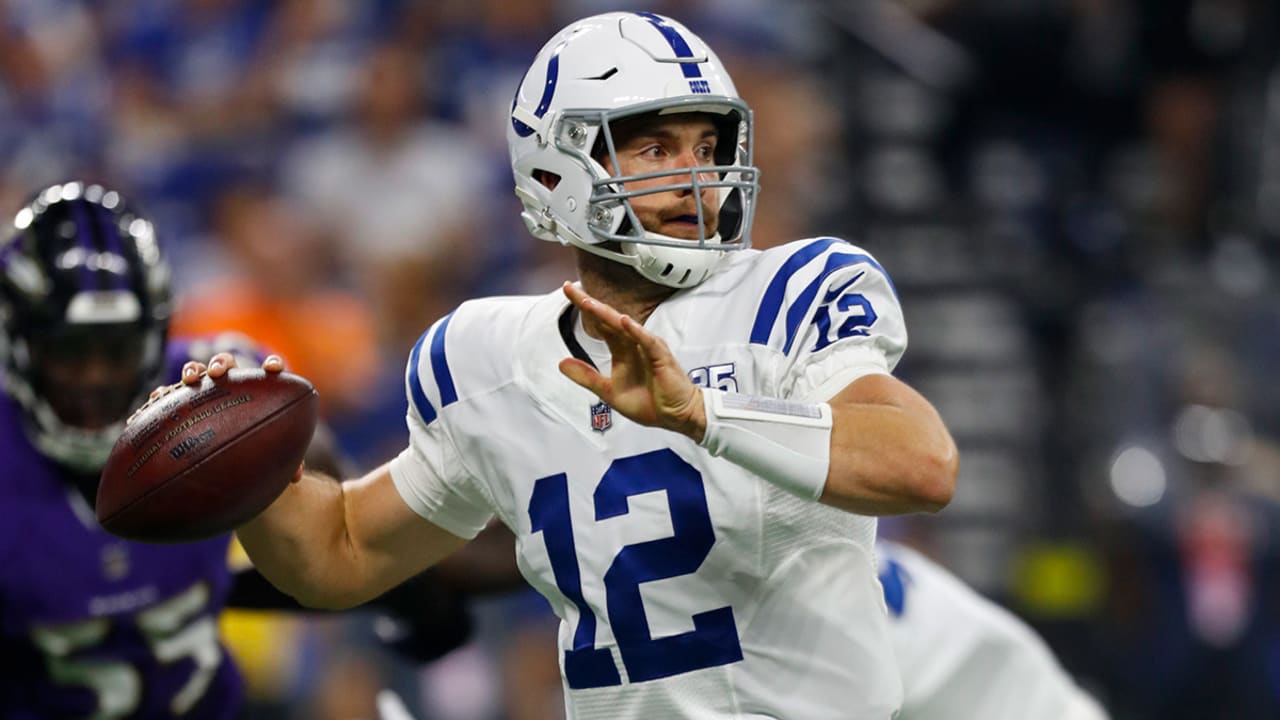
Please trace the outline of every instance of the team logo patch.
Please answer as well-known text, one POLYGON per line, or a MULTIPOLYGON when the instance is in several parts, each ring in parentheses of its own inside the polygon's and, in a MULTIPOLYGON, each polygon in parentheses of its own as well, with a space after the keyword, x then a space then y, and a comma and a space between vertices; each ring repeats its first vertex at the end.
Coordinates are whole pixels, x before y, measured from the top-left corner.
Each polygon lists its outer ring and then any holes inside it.
POLYGON ((603 433, 612 427, 612 409, 608 404, 602 401, 594 404, 590 407, 591 421, 591 426, 594 431, 603 433))

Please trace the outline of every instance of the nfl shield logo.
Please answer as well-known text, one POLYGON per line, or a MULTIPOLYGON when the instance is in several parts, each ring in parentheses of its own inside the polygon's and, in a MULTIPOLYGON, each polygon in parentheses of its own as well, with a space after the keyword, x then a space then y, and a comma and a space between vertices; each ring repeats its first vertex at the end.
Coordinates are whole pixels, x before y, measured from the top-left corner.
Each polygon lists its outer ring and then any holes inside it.
POLYGON ((611 407, 603 401, 598 403, 593 404, 590 409, 591 415, 591 425, 593 430, 602 433, 603 433, 612 427, 612 414, 611 407))

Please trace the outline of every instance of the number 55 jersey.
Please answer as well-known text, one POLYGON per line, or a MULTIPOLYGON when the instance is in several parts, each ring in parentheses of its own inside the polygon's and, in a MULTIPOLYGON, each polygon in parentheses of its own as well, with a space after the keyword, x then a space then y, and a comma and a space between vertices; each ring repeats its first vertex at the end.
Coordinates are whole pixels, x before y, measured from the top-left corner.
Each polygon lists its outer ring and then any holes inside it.
MULTIPOLYGON (((392 478, 406 503, 426 519, 462 537, 473 537, 495 514, 516 533, 519 568, 560 617, 560 659, 569 718, 684 718, 889 719, 902 699, 873 552, 875 520, 794 497, 678 434, 633 423, 560 374, 557 363, 572 353, 608 372, 608 348, 584 334, 571 304, 557 291, 545 296, 468 301, 427 331, 411 353, 407 376, 411 446, 391 463, 392 478)), ((885 271, 864 251, 836 239, 825 238, 733 253, 710 279, 663 302, 644 324, 664 339, 695 384, 730 392, 814 402, 828 399, 862 374, 890 372, 906 346, 906 335, 896 294, 885 271)))
MULTIPOLYGON (((17 402, 0 392, 0 585, 0 709, 4 720, 42 720, 50 718, 230 720, 236 716, 244 691, 241 678, 219 640, 216 621, 232 582, 227 560, 230 535, 190 544, 151 545, 114 538, 98 525, 91 506, 75 487, 76 477, 38 452, 24 435, 17 402)), ((182 363, 193 357, 210 357, 208 350, 191 350, 186 341, 172 341, 167 352, 168 377, 177 379, 182 363)))

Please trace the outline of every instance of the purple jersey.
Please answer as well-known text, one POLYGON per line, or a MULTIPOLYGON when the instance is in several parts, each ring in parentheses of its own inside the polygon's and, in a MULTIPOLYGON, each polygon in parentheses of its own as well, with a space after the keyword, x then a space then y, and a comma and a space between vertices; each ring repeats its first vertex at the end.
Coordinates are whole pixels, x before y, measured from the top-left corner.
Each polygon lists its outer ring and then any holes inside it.
MULTIPOLYGON (((0 394, 0 585, 0 663, 7 669, 0 676, 0 716, 8 720, 34 720, 38 718, 234 718, 243 696, 243 683, 218 638, 216 620, 232 582, 227 564, 229 536, 190 544, 148 545, 119 539, 98 527, 92 511, 61 468, 34 449, 23 432, 21 410, 7 395, 0 394)), ((168 376, 176 379, 182 363, 204 348, 176 341, 168 346, 168 376)))

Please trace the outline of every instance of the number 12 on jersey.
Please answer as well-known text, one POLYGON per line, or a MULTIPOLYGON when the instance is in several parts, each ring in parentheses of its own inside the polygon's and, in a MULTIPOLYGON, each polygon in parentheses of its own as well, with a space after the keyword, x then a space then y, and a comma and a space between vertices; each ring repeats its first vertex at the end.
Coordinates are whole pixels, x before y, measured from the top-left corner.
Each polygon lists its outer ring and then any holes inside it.
MULTIPOLYGON (((608 619, 630 682, 642 682, 735 662, 743 658, 732 610, 727 606, 692 615, 694 630, 669 637, 652 638, 640 591, 641 583, 690 574, 698 570, 716 541, 700 472, 672 451, 665 449, 614 460, 595 489, 593 501, 596 522, 627 514, 630 496, 665 490, 674 533, 671 537, 627 545, 616 554, 604 576, 608 619)), ((565 651, 564 674, 571 689, 578 689, 621 685, 620 673, 608 648, 595 648, 597 617, 583 596, 569 500, 567 475, 561 473, 536 480, 529 505, 532 533, 542 532, 558 589, 577 607, 580 615, 570 649, 565 651)))

